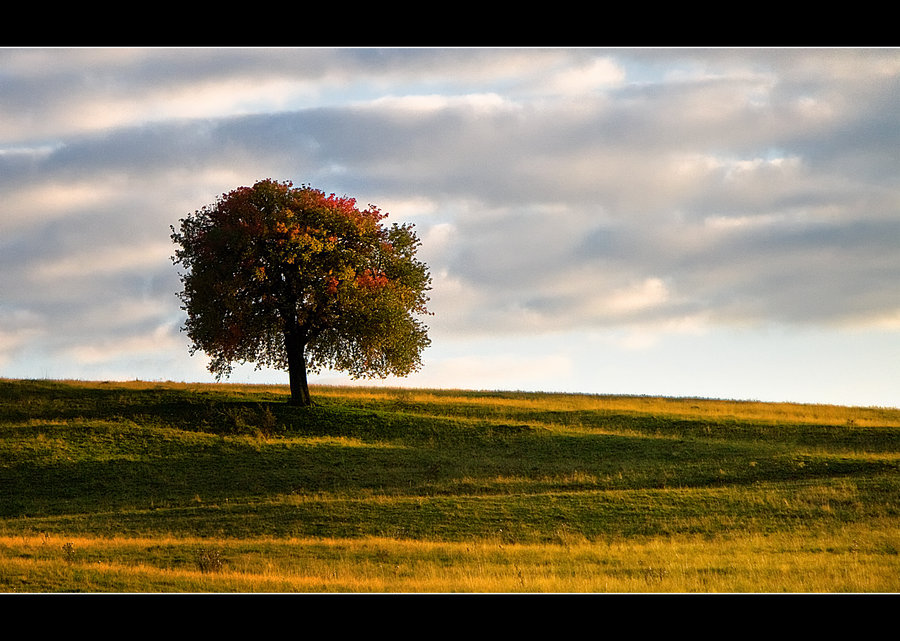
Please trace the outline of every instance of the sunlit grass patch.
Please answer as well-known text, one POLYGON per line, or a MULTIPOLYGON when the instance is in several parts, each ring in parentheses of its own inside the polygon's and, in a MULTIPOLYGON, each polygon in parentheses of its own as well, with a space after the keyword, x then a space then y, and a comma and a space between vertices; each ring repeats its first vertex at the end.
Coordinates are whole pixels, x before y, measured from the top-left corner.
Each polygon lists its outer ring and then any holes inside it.
POLYGON ((851 426, 900 426, 900 408, 876 407, 852 407, 818 404, 779 403, 735 400, 551 393, 477 392, 462 390, 424 390, 397 388, 315 386, 315 392, 322 397, 351 399, 355 401, 386 402, 398 402, 409 405, 421 404, 426 406, 469 407, 472 412, 480 410, 487 414, 504 412, 514 409, 569 412, 586 411, 609 412, 623 412, 698 419, 716 419, 751 420, 768 422, 851 426))
POLYGON ((559 542, 540 544, 511 543, 500 538, 463 542, 396 540, 373 537, 358 539, 253 539, 233 541, 165 537, 137 539, 42 536, 0 537, 0 585, 7 591, 52 591, 373 592, 758 592, 894 592, 900 589, 900 531, 896 522, 889 522, 874 535, 867 527, 845 527, 830 533, 812 531, 745 535, 736 534, 711 540, 701 536, 617 538, 590 541, 561 532, 559 542), (197 563, 199 550, 215 550, 222 564, 210 571, 197 563), (67 560, 65 545, 75 550, 67 560))

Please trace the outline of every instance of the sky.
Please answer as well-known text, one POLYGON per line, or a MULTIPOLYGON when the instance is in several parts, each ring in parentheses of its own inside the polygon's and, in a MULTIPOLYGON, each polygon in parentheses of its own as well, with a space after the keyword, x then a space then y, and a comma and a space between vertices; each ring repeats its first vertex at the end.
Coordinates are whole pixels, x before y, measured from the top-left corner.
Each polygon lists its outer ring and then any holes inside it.
MULTIPOLYGON (((354 381, 338 372, 321 372, 311 383, 644 395, 900 407, 900 48, 593 49, 589 48, 158 48, 0 48, 0 377, 102 380, 214 381, 203 353, 190 355, 170 226, 234 188, 265 179, 288 180, 376 205, 394 222, 414 224, 433 279, 427 323, 431 340, 420 371, 407 377, 354 381)), ((231 382, 288 383, 286 372, 237 366, 231 382)))

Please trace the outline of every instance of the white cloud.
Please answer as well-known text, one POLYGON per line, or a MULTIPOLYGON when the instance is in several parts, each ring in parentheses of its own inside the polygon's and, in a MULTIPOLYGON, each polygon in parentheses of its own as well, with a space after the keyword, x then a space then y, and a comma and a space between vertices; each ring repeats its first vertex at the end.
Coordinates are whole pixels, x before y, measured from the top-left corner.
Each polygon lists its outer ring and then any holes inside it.
POLYGON ((443 266, 453 248, 454 243, 458 241, 458 237, 455 225, 448 222, 433 224, 420 233, 421 246, 420 253, 426 263, 433 266, 437 263, 443 266))
POLYGON ((673 337, 693 336, 698 337, 708 333, 713 326, 707 313, 701 312, 692 315, 684 316, 674 316, 653 322, 638 322, 622 327, 612 327, 602 331, 596 330, 588 332, 588 340, 593 343, 599 343, 608 344, 627 351, 648 351, 658 347, 673 337))
POLYGON ((440 94, 422 95, 385 96, 360 105, 382 111, 396 111, 412 113, 434 113, 448 109, 463 108, 473 110, 476 114, 515 110, 517 106, 506 99, 495 93, 485 93, 454 96, 438 95, 440 94))
POLYGON ((378 206, 383 212, 387 212, 390 217, 390 221, 402 221, 427 216, 434 213, 438 209, 438 204, 434 199, 423 196, 417 197, 393 199, 386 203, 372 203, 378 206))
POLYGON ((614 291, 605 303, 606 307, 613 313, 631 312, 651 308, 662 304, 668 301, 670 297, 668 288, 661 278, 651 277, 631 286, 614 291))
POLYGON ((2 216, 0 220, 0 230, 10 234, 19 231, 24 227, 38 223, 42 224, 66 216, 78 211, 101 206, 113 199, 122 197, 117 185, 92 181, 79 180, 66 183, 39 183, 11 191, 0 205, 2 216))
POLYGON ((609 57, 592 59, 585 64, 567 68, 552 75, 545 87, 549 93, 561 94, 569 96, 582 96, 596 90, 620 86, 625 82, 626 73, 622 66, 609 57))
POLYGON ((881 311, 869 314, 862 315, 848 319, 840 325, 843 327, 847 327, 861 331, 873 330, 895 332, 900 333, 900 307, 892 310, 881 311))
POLYGON ((15 309, 5 311, 0 307, 0 366, 4 366, 12 361, 20 350, 31 342, 39 339, 45 332, 46 323, 42 317, 37 314, 27 310, 15 309))
POLYGON ((170 325, 160 325, 147 334, 117 338, 96 340, 90 343, 82 343, 66 347, 60 351, 64 358, 75 360, 76 364, 92 365, 112 361, 119 361, 141 356, 165 354, 183 346, 175 336, 170 325))
POLYGON ((136 247, 127 245, 106 248, 100 247, 92 248, 77 254, 55 259, 39 264, 33 268, 33 276, 40 282, 47 282, 77 278, 89 278, 104 274, 124 274, 133 271, 156 268, 167 260, 174 251, 169 243, 154 243, 136 247))
POLYGON ((313 90, 306 81, 297 81, 287 78, 248 77, 223 78, 187 85, 162 85, 144 90, 140 93, 125 92, 101 96, 95 101, 85 101, 69 116, 81 131, 94 131, 178 119, 205 119, 282 111, 298 104, 306 104, 313 90))
POLYGON ((461 384, 468 388, 496 389, 497 380, 516 389, 538 389, 549 379, 563 379, 571 374, 572 364, 568 357, 555 354, 531 356, 503 353, 494 355, 451 357, 428 363, 428 370, 415 377, 416 384, 422 385, 444 387, 461 384))

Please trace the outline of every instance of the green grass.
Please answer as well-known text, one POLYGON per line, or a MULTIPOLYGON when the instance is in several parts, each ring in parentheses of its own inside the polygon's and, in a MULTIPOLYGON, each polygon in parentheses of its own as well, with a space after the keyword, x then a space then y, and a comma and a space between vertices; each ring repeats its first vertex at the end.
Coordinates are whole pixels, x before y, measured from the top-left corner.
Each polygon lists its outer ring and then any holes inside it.
POLYGON ((276 386, 0 380, 0 592, 144 591, 583 592, 896 592, 900 584, 900 410, 685 399, 437 390, 313 387, 314 408, 288 406, 288 389, 276 386))

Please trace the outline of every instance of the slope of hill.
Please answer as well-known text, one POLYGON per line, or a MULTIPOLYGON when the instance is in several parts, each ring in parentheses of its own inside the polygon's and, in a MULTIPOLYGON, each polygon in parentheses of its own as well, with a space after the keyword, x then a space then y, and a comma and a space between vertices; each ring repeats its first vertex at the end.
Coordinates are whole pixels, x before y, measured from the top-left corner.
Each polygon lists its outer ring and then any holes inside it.
POLYGON ((408 389, 313 387, 314 408, 287 406, 288 389, 276 386, 0 380, 0 591, 239 591, 708 592, 894 592, 900 583, 900 410, 689 399, 408 389))

